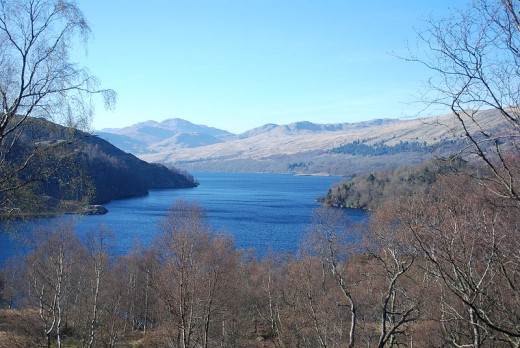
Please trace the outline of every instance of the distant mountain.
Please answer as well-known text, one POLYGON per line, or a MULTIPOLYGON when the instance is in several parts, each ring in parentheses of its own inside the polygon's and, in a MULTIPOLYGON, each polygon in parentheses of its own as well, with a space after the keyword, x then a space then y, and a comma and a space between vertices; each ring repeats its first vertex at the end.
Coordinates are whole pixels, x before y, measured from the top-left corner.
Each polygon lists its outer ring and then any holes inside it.
POLYGON ((171 137, 161 141, 149 146, 148 148, 155 152, 169 151, 170 149, 181 148, 191 148, 205 146, 220 143, 224 141, 210 134, 198 133, 186 133, 178 133, 171 137))
POLYGON ((96 133, 99 136, 126 151, 136 154, 155 152, 154 146, 158 145, 159 149, 163 149, 166 146, 171 146, 175 148, 195 147, 209 145, 227 140, 235 137, 235 135, 227 131, 202 125, 197 125, 185 120, 177 118, 165 120, 161 122, 151 121, 142 122, 125 128, 112 128, 104 129, 96 133), (159 144, 164 141, 163 145, 159 144))
POLYGON ((107 141, 112 144, 118 148, 123 149, 127 152, 130 152, 136 154, 145 153, 149 153, 148 144, 144 141, 138 140, 130 136, 106 132, 96 132, 95 135, 107 141))
POLYGON ((279 125, 270 123, 247 131, 239 135, 238 138, 243 139, 259 135, 270 131, 276 128, 281 127, 279 125))
POLYGON ((146 121, 122 128, 107 128, 97 132, 95 134, 125 151, 138 155, 158 154, 181 149, 202 147, 236 140, 252 138, 267 133, 285 135, 294 135, 308 133, 335 132, 362 129, 397 122, 397 120, 385 119, 354 123, 328 124, 317 124, 307 121, 296 122, 286 125, 268 124, 252 129, 241 134, 236 134, 217 128, 194 124, 188 121, 177 118, 172 118, 161 122, 151 121, 146 121))
MULTIPOLYGON (((437 117, 409 119, 381 119, 352 123, 320 124, 304 121, 284 125, 268 124, 237 135, 210 127, 199 126, 177 119, 168 130, 177 133, 164 139, 152 141, 143 136, 143 125, 160 124, 164 127, 170 120, 159 123, 151 121, 118 130, 109 130, 117 134, 127 136, 139 142, 140 151, 133 151, 146 161, 174 164, 190 170, 228 171, 260 171, 303 174, 325 173, 340 175, 347 175, 405 165, 414 165, 428 160, 435 156, 448 155, 463 146, 463 131, 451 114, 437 117), (142 150, 141 143, 147 143, 146 151, 142 150)), ((480 111, 476 116, 489 125, 486 129, 499 128, 501 119, 494 110, 480 111)))
MULTIPOLYGON (((18 160, 26 157, 19 156, 29 149, 36 147, 48 146, 48 150, 33 158, 27 167, 20 175, 20 180, 35 181, 21 194, 14 190, 15 197, 11 198, 17 200, 24 196, 30 197, 38 205, 29 205, 20 214, 32 215, 36 212, 43 215, 52 213, 73 212, 82 211, 84 204, 103 204, 115 199, 146 195, 151 188, 186 188, 198 185, 193 178, 185 172, 158 164, 151 164, 121 150, 105 140, 74 129, 63 127, 42 119, 30 119, 22 137, 11 155, 10 163, 14 164, 18 160)), ((134 139, 115 134, 115 138, 134 144, 139 144, 134 139)))

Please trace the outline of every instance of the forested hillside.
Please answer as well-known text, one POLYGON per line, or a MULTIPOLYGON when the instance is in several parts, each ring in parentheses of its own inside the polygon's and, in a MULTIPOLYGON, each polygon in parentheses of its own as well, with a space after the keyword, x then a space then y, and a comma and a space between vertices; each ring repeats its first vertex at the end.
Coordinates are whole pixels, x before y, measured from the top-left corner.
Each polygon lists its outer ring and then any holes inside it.
POLYGON ((63 127, 42 119, 31 119, 26 122, 23 135, 17 139, 16 146, 12 148, 5 161, 7 165, 25 169, 10 179, 14 186, 18 181, 21 185, 20 189, 0 193, 2 200, 2 216, 9 217, 85 212, 86 213, 96 213, 87 206, 102 204, 111 200, 144 195, 152 188, 182 188, 193 187, 197 185, 192 176, 185 172, 158 164, 150 164, 120 150, 104 140, 72 128, 63 127), (22 163, 26 158, 31 158, 26 164, 22 163))
POLYGON ((400 167, 372 173, 368 173, 355 175, 335 185, 327 192, 326 196, 317 199, 327 207, 342 208, 352 208, 373 210, 380 207, 386 202, 404 196, 411 196, 417 194, 425 194, 440 175, 444 175, 450 173, 458 173, 462 171, 467 167, 467 163, 459 157, 454 157, 450 158, 439 158, 420 165, 409 167, 400 167))

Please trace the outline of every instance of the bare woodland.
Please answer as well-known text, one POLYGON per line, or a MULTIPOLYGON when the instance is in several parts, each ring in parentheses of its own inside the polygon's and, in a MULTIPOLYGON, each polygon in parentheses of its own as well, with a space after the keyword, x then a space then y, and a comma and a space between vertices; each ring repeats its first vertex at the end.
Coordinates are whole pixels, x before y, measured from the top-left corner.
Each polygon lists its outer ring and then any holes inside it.
POLYGON ((432 104, 448 105, 461 125, 477 122, 479 133, 466 133, 467 147, 459 154, 472 164, 462 170, 440 175, 428 188, 412 195, 394 196, 372 212, 367 223, 355 227, 346 220, 341 210, 324 208, 316 210, 313 222, 295 255, 272 254, 258 260, 253 252, 238 250, 228 236, 216 233, 205 221, 203 212, 197 205, 179 202, 172 206, 161 226, 162 232, 150 247, 137 246, 126 256, 110 257, 111 233, 101 228, 92 232, 87 244, 79 242, 70 224, 41 230, 29 252, 8 264, 3 271, 3 300, 7 306, 0 311, 0 346, 17 347, 340 347, 520 347, 520 202, 519 131, 520 3, 514 0, 492 1, 476 0, 471 7, 441 21, 431 21, 430 30, 419 34, 430 49, 428 57, 411 56, 406 59, 424 64, 433 70, 427 96, 432 104), (504 127, 497 130, 486 129, 485 121, 473 117, 475 110, 496 107, 504 118, 504 127))
POLYGON ((270 255, 259 261, 250 253, 236 249, 229 237, 217 234, 205 223, 203 213, 196 205, 180 202, 173 206, 162 224, 162 233, 150 248, 137 245, 129 255, 110 259, 110 232, 102 230, 94 232, 86 246, 78 241, 70 224, 39 232, 38 244, 21 259, 14 261, 4 269, 4 301, 13 308, 2 310, 4 339, 13 346, 63 346, 110 347, 126 346, 161 347, 301 347, 424 346, 518 347, 520 343, 519 319, 520 315, 518 238, 519 214, 510 199, 494 196, 476 179, 466 175, 452 174, 436 182, 428 194, 403 198, 387 204, 373 213, 365 226, 350 226, 340 210, 320 208, 297 255, 270 255))

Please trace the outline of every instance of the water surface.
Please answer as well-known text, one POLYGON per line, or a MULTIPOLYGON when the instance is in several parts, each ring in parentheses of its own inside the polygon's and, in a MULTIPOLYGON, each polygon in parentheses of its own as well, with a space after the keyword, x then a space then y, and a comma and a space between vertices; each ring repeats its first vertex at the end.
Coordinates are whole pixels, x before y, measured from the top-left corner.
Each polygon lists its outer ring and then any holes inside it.
MULTIPOLYGON (((217 231, 224 231, 233 237, 238 248, 255 249, 260 256, 268 250, 278 252, 295 251, 312 219, 312 211, 319 206, 315 198, 324 195, 334 182, 340 181, 341 177, 299 176, 280 174, 250 173, 215 173, 197 172, 193 175, 200 183, 200 187, 188 189, 151 190, 147 196, 110 202, 105 206, 109 211, 107 215, 65 217, 74 220, 79 236, 83 239, 88 230, 98 228, 101 224, 112 230, 115 236, 113 255, 127 254, 138 238, 146 246, 152 243, 159 230, 159 224, 166 214, 169 207, 179 199, 198 203, 206 213, 208 223, 217 231)), ((1 238, 0 262, 13 253, 16 245, 3 234, 1 238)), ((354 222, 364 219, 365 213, 358 210, 348 210, 347 213, 354 222)), ((38 219, 38 223, 56 224, 58 219, 38 219)))

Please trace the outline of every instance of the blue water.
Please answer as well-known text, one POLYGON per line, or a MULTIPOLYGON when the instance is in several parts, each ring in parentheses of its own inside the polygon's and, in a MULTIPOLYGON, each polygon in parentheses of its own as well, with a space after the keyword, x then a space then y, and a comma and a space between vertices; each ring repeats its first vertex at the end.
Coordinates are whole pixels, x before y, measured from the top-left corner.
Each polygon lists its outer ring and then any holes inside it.
MULTIPOLYGON (((144 247, 150 245, 159 231, 159 224, 172 204, 178 200, 198 203, 206 213, 208 223, 218 232, 225 232, 233 237, 238 248, 255 249, 260 256, 269 250, 276 252, 295 252, 312 218, 312 211, 321 205, 314 200, 318 197, 324 195, 334 182, 340 181, 341 177, 298 176, 279 174, 249 173, 192 173, 200 183, 198 188, 185 189, 152 190, 149 195, 143 197, 114 201, 105 206, 110 211, 107 215, 65 217, 74 220, 80 238, 84 237, 88 230, 94 229, 102 225, 113 231, 115 238, 112 254, 119 255, 127 253, 139 238, 144 247)), ((6 234, 0 234, 0 264, 16 250, 16 242, 9 240, 6 234)), ((366 214, 358 210, 348 210, 347 213, 354 222, 364 219, 366 214)), ((58 219, 40 219, 30 224, 56 224, 58 219)))

